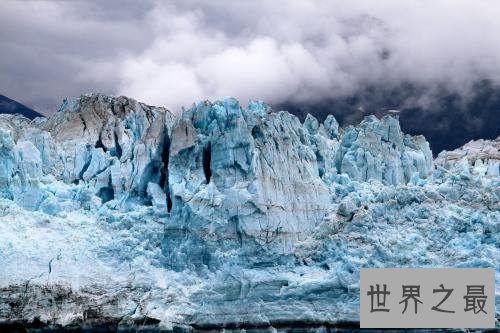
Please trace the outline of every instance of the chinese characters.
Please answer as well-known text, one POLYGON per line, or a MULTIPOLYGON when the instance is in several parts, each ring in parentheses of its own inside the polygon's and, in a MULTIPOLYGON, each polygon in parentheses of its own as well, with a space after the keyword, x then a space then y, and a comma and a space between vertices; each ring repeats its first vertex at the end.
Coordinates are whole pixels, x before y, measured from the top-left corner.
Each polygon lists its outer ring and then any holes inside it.
POLYGON ((360 273, 359 294, 360 328, 494 328, 496 323, 495 314, 495 268, 361 268, 360 273))
MULTIPOLYGON (((465 299, 465 305, 464 312, 472 311, 476 314, 480 312, 488 313, 484 309, 487 297, 484 292, 484 285, 467 285, 466 295, 462 297, 465 299)), ((389 312, 390 308, 386 308, 386 299, 391 293, 387 288, 387 284, 383 284, 381 289, 380 283, 374 285, 370 285, 370 289, 367 293, 367 296, 370 296, 371 312, 389 312)), ((420 298, 420 285, 402 285, 402 299, 398 304, 405 304, 402 313, 406 312, 409 303, 414 303, 414 313, 418 314, 418 304, 424 304, 420 298)), ((440 293, 444 293, 444 296, 438 304, 432 306, 430 310, 446 313, 455 313, 455 310, 447 310, 439 307, 452 295, 454 289, 446 289, 443 284, 439 284, 439 289, 432 289, 433 294, 440 293)))

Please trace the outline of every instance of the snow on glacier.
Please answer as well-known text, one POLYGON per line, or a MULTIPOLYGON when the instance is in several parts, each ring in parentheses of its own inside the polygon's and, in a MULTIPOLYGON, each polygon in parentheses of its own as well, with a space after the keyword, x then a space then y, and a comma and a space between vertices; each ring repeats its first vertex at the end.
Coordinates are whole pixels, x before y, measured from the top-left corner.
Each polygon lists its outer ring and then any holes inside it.
MULTIPOLYGON (((404 135, 396 118, 368 116, 361 124, 342 129, 331 115, 322 124, 309 114, 303 123, 287 112, 273 112, 266 104, 253 100, 245 109, 233 98, 215 102, 203 101, 176 117, 164 108, 151 107, 124 97, 88 94, 74 101, 65 101, 58 112, 49 118, 30 121, 19 116, 0 115, 0 320, 30 322, 37 316, 42 322, 62 325, 86 322, 136 323, 147 318, 157 319, 166 327, 220 327, 335 323, 359 320, 359 269, 363 267, 493 267, 499 272, 500 216, 499 140, 477 140, 451 152, 442 152, 434 161, 425 137, 404 135)), ((497 316, 499 305, 500 284, 497 276, 497 316)))

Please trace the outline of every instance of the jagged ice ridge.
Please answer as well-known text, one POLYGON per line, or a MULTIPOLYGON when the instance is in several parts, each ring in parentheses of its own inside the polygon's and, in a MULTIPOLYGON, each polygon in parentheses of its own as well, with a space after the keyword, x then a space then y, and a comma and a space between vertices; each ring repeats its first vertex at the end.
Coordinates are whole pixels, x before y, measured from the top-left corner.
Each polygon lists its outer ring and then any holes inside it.
MULTIPOLYGON (((359 125, 342 129, 331 115, 322 124, 309 114, 303 123, 287 112, 274 112, 264 102, 252 101, 245 109, 232 97, 216 102, 203 101, 177 117, 164 108, 148 106, 128 98, 89 93, 74 101, 66 101, 52 117, 31 120, 18 116, 0 114, 0 321, 40 322, 59 325, 110 322, 122 325, 157 321, 164 328, 277 327, 300 325, 320 326, 359 321, 359 269, 363 267, 493 267, 499 272, 500 141, 476 140, 453 152, 442 152, 435 160, 424 137, 404 135, 396 118, 367 116, 359 125)), ((499 281, 497 276, 497 317, 499 309, 499 281)))

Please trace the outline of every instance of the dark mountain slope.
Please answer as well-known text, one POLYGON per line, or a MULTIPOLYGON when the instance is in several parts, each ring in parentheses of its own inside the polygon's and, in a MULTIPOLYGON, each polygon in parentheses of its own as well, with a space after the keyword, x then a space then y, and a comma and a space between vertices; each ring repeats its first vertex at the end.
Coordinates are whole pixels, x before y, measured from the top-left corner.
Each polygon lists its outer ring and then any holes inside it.
POLYGON ((0 94, 0 114, 20 114, 30 119, 33 119, 37 117, 43 117, 43 115, 14 100, 0 94))
POLYGON ((273 107, 280 110, 287 110, 303 120, 308 112, 323 122, 328 114, 333 114, 342 126, 357 124, 366 115, 374 114, 380 117, 386 114, 398 114, 403 132, 414 135, 423 134, 429 142, 435 156, 443 150, 453 150, 472 140, 481 139, 495 139, 500 133, 500 87, 485 80, 476 84, 468 96, 464 96, 441 88, 435 88, 432 92, 427 88, 417 87, 410 84, 393 87, 382 86, 370 87, 352 96, 327 99, 310 103, 285 103, 273 107), (399 114, 390 110, 400 110, 399 114))

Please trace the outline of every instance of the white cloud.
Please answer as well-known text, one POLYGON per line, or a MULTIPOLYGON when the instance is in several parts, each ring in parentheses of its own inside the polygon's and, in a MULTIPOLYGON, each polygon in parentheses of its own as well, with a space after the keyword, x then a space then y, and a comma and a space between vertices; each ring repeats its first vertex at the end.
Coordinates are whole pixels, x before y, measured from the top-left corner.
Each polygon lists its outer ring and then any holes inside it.
POLYGON ((474 80, 486 78, 500 80, 500 46, 496 40, 500 34, 500 21, 491 13, 500 12, 500 1, 416 1, 383 1, 256 1, 251 3, 228 1, 188 1, 181 4, 156 5, 149 16, 157 34, 154 42, 139 55, 123 64, 120 91, 151 103, 166 105, 174 109, 202 99, 232 95, 245 101, 252 98, 264 99, 269 102, 300 101, 350 94, 365 85, 374 83, 398 85, 405 81, 431 86, 445 84, 449 88, 464 92, 474 80))
POLYGON ((368 1, 354 0, 310 1, 296 0, 215 1, 203 0, 165 1, 16 1, 3 0, 0 4, 0 35, 2 42, 0 53, 0 69, 3 73, 0 88, 6 95, 45 105, 92 90, 128 95, 148 103, 166 106, 175 110, 203 99, 217 99, 231 94, 244 102, 255 97, 271 103, 290 101, 307 101, 351 94, 369 84, 397 86, 406 81, 431 87, 441 85, 463 93, 477 79, 489 79, 500 83, 500 21, 498 17, 500 2, 495 0, 386 0, 368 1))

